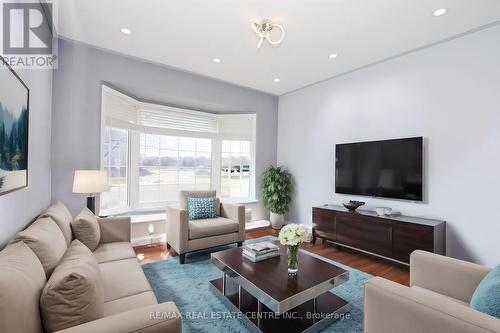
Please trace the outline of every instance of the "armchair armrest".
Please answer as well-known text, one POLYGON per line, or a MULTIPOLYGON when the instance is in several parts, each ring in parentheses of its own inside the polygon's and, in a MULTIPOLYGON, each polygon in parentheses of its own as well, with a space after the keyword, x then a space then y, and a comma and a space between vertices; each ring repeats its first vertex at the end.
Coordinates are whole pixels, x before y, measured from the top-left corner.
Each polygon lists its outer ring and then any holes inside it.
POLYGON ((490 270, 490 268, 472 263, 423 251, 417 250, 412 253, 410 257, 410 286, 417 286, 469 303, 476 288, 479 283, 490 270))
POLYGON ((221 216, 232 220, 238 222, 239 226, 238 233, 238 238, 241 242, 245 240, 245 205, 240 205, 225 203, 221 203, 221 216))
POLYGON ((365 285, 364 322, 364 333, 406 333, 422 332, 429 333, 455 332, 466 333, 500 333, 500 320, 472 309, 465 304, 435 293, 417 288, 410 288, 379 277, 371 278, 365 285))
POLYGON ((125 216, 121 217, 114 217, 98 218, 101 235, 100 243, 123 242, 131 242, 131 221, 130 217, 125 216))
POLYGON ((59 333, 85 333, 94 332, 123 333, 131 332, 138 333, 178 333, 182 332, 182 323, 181 316, 174 302, 169 302, 140 308, 106 317, 56 332, 59 333))
POLYGON ((187 210, 169 206, 166 210, 167 221, 166 224, 166 230, 167 240, 168 244, 172 246, 178 254, 182 254, 189 251, 188 247, 189 235, 189 225, 188 214, 187 210))

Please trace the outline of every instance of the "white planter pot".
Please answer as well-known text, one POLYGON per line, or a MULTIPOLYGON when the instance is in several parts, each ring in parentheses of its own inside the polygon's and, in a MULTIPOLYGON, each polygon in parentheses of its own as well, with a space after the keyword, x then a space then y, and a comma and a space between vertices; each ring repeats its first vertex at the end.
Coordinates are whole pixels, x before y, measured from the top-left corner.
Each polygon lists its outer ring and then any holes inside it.
POLYGON ((282 214, 278 214, 271 212, 270 215, 270 219, 271 227, 274 229, 281 229, 284 224, 284 215, 282 214))

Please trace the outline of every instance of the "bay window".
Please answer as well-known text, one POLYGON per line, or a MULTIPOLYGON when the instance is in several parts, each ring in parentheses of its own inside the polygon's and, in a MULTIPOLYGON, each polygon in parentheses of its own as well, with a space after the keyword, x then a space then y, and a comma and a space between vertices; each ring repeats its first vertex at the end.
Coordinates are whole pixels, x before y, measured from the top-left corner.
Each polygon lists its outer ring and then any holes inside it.
POLYGON ((110 191, 100 195, 100 209, 102 214, 139 210, 158 210, 177 202, 179 190, 215 190, 222 200, 243 201, 254 200, 255 186, 254 163, 255 141, 255 114, 235 115, 217 115, 209 113, 176 108, 142 102, 103 85, 102 97, 101 166, 108 172, 110 191))

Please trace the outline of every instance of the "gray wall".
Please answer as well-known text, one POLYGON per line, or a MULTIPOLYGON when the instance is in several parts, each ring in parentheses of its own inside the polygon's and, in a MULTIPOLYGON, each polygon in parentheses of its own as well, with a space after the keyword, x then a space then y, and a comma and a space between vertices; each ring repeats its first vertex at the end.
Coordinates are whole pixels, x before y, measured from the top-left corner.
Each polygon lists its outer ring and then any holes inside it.
POLYGON ((311 206, 327 203, 342 203, 352 198, 366 201, 368 207, 389 206, 405 214, 443 219, 447 220, 447 255, 492 265, 500 263, 499 239, 500 231, 500 213, 498 209, 500 182, 500 26, 496 26, 320 83, 280 97, 279 105, 278 162, 287 166, 294 176, 296 188, 293 206, 287 219, 296 222, 311 223, 311 206), (424 136, 426 140, 426 203, 417 203, 338 195, 334 193, 334 143, 403 137, 424 136))
POLYGON ((18 231, 23 229, 31 222, 50 204, 51 192, 51 167, 50 163, 51 143, 51 114, 52 92, 52 70, 21 70, 17 72, 30 90, 29 121, 29 187, 4 195, 0 197, 0 248, 4 246, 18 231))
POLYGON ((30 90, 29 117, 29 151, 28 155, 29 181, 28 187, 5 195, 0 196, 0 248, 4 247, 9 240, 20 230, 24 229, 35 218, 50 204, 51 192, 51 172, 50 168, 51 138, 52 79, 52 70, 30 69, 32 70, 15 70, 30 90))
MULTIPOLYGON (((72 193, 73 173, 75 169, 99 169, 101 83, 106 82, 141 99, 164 104, 184 107, 219 113, 244 113, 253 112, 257 114, 256 176, 258 180, 266 167, 276 162, 278 97, 165 67, 65 40, 60 40, 59 49, 59 69, 54 72, 54 85, 52 135, 52 199, 64 201, 74 214, 84 206, 84 197, 72 193)), ((253 207, 254 218, 264 218, 267 214, 259 203, 253 207)), ((257 180, 257 194, 261 185, 257 180)))

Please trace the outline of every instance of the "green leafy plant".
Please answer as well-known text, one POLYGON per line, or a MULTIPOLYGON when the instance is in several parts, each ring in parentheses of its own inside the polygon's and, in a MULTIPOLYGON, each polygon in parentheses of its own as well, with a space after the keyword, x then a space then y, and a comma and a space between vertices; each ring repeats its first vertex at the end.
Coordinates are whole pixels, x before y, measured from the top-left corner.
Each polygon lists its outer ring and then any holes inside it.
POLYGON ((288 211, 291 199, 292 187, 292 178, 290 173, 282 166, 271 166, 263 175, 262 179, 261 190, 264 206, 271 212, 277 214, 283 214, 288 211))

